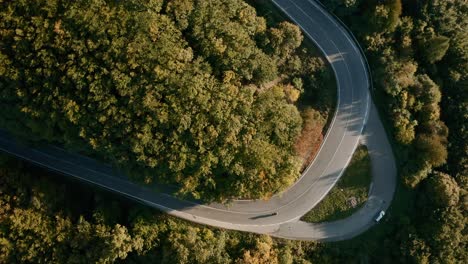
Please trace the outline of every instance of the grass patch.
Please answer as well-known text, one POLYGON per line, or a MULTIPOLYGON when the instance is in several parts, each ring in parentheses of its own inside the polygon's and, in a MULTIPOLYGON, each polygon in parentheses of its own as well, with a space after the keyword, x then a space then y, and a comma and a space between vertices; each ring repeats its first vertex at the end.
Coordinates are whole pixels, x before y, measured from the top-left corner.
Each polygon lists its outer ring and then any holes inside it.
POLYGON ((363 146, 359 146, 354 154, 350 164, 338 182, 324 199, 314 208, 300 219, 307 222, 316 223, 330 221, 346 218, 358 210, 358 209, 366 202, 371 180, 371 171, 370 156, 369 158, 367 147, 363 146), (355 197, 357 202, 356 206, 353 208, 348 201, 351 197, 355 197))

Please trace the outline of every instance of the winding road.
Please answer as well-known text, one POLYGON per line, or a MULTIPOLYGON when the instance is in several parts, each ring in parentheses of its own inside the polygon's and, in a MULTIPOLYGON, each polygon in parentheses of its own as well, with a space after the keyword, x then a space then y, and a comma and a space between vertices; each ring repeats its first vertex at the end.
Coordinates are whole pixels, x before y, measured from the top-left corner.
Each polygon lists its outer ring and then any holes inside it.
POLYGON ((16 142, 14 138, 5 132, 0 132, 0 150, 49 169, 107 189, 168 213, 174 216, 198 223, 230 229, 264 234, 291 239, 330 241, 344 240, 360 234, 374 224, 373 218, 379 211, 388 208, 392 199, 396 184, 396 168, 392 150, 370 95, 369 73, 362 53, 353 38, 343 26, 318 3, 312 0, 272 0, 276 5, 297 24, 310 39, 315 42, 329 62, 335 74, 338 88, 338 100, 335 114, 318 154, 297 182, 282 193, 276 195, 267 201, 259 200, 237 200, 228 206, 220 204, 201 204, 195 201, 180 200, 171 195, 172 189, 166 186, 158 186, 158 192, 131 182, 107 165, 80 155, 69 153, 62 149, 52 146, 37 148, 26 147, 16 142), (343 220, 318 224, 306 223, 298 220, 306 213, 321 201, 338 180, 347 166, 357 146, 361 142, 368 146, 372 164, 372 184, 367 203, 358 212, 343 220))

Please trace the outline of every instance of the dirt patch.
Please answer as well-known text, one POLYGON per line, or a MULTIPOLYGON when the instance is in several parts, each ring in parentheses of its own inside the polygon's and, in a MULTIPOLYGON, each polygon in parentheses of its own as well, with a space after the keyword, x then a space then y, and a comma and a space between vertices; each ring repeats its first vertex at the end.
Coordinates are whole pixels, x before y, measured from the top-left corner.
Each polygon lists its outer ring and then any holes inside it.
POLYGON ((272 88, 272 87, 277 85, 285 79, 285 76, 280 76, 269 82, 262 84, 259 89, 261 91, 266 90, 272 88))
POLYGON ((323 137, 324 128, 326 121, 324 117, 317 111, 309 108, 302 111, 303 123, 303 128, 301 134, 297 139, 294 146, 295 151, 302 160, 301 172, 311 163, 317 154, 323 140, 324 136, 323 137))

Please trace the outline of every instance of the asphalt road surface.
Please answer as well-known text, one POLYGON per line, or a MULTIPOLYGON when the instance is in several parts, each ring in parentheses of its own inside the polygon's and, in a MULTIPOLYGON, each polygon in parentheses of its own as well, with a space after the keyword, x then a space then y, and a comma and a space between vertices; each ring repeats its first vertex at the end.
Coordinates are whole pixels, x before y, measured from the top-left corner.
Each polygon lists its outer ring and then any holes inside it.
POLYGON ((171 195, 173 189, 167 186, 156 186, 158 192, 130 182, 109 166, 80 155, 69 153, 64 150, 53 146, 37 148, 26 147, 18 143, 7 132, 0 132, 0 150, 49 169, 67 175, 125 196, 178 217, 198 223, 224 228, 265 234, 292 239, 331 241, 347 239, 361 233, 374 224, 373 219, 378 212, 387 208, 392 200, 396 182, 396 168, 391 148, 369 93, 370 83, 364 58, 352 37, 341 25, 316 2, 312 0, 272 0, 294 22, 300 26, 305 34, 316 43, 331 65, 336 77, 338 89, 338 100, 335 114, 323 143, 316 157, 296 183, 282 193, 276 195, 267 201, 259 200, 238 200, 227 206, 220 204, 202 204, 196 201, 180 200, 171 195), (338 221, 319 224, 304 223, 298 219, 319 203, 335 184, 347 166, 360 140, 367 145, 371 156, 373 181, 368 202, 356 213, 348 218, 338 221))

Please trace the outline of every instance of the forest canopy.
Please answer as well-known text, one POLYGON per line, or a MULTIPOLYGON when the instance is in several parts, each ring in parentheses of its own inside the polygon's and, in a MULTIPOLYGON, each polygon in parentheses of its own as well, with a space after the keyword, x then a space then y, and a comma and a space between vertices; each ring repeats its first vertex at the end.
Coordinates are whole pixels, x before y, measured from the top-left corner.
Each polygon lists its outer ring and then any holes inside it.
MULTIPOLYGON (((394 232, 387 235, 384 249, 400 259, 395 262, 416 263, 467 263, 466 245, 468 238, 466 234, 468 181, 468 88, 468 36, 466 32, 468 25, 468 2, 464 0, 332 0, 322 2, 348 24, 360 41, 370 63, 374 81, 374 96, 383 113, 394 139, 394 148, 400 170, 401 181, 405 184, 398 192, 393 207, 399 207, 401 213, 390 223, 394 232)), ((379 262, 392 262, 379 258, 379 262)), ((397 214, 395 208, 390 214, 397 214)))
POLYGON ((272 27, 267 26, 265 19, 256 15, 255 9, 241 0, 195 0, 165 1, 161 0, 139 1, 85 0, 73 1, 49 0, 23 1, 0 1, 0 108, 0 126, 24 138, 52 142, 83 153, 90 153, 117 164, 135 180, 149 184, 156 180, 180 185, 180 195, 189 194, 197 198, 224 200, 230 197, 266 197, 294 181, 299 174, 301 164, 294 150, 294 141, 301 132, 302 118, 294 103, 303 90, 301 76, 311 76, 311 70, 300 47, 303 37, 298 27, 288 22, 282 22, 272 27))
MULTIPOLYGON (((323 0, 324 4, 350 26, 366 52, 374 76, 375 98, 383 118, 389 124, 402 182, 383 221, 364 234, 351 240, 337 243, 323 243, 288 241, 257 235, 200 226, 153 212, 90 187, 70 183, 66 178, 20 163, 0 157, 0 262, 60 262, 196 263, 468 263, 467 240, 467 160, 467 100, 468 54, 467 43, 468 3, 464 0, 323 0)), ((93 81, 92 75, 106 68, 101 65, 89 72, 81 66, 87 64, 74 57, 69 64, 81 63, 73 69, 84 77, 72 79, 56 64, 51 64, 50 78, 41 77, 47 67, 36 61, 54 55, 50 50, 68 47, 34 44, 49 35, 44 33, 60 16, 59 31, 81 32, 79 36, 95 36, 70 22, 71 13, 59 5, 55 9, 43 2, 9 1, 0 0, 1 13, 0 74, 0 123, 11 130, 29 135, 34 128, 39 138, 67 144, 76 149, 91 150, 90 138, 77 136, 76 125, 63 116, 80 111, 63 112, 63 99, 74 98, 75 86, 87 92, 84 107, 102 107, 108 94, 101 91, 102 98, 97 97, 100 85, 95 85, 92 91, 84 83, 93 81), (42 93, 42 83, 25 78, 32 72, 34 77, 59 85, 48 98, 42 93), (28 58, 36 60, 33 68, 27 65, 28 58), (25 108, 34 101, 34 108, 25 108), (61 78, 71 83, 60 83, 61 78), (39 54, 30 53, 37 48, 39 54), (24 121, 15 123, 14 118, 24 121)), ((203 85, 208 78, 217 92, 232 87, 232 94, 223 93, 227 101, 222 106, 220 114, 234 102, 244 105, 264 105, 261 112, 253 108, 241 117, 263 117, 287 90, 281 85, 264 94, 260 88, 268 71, 234 69, 224 72, 230 63, 226 62, 223 67, 213 67, 221 57, 209 49, 221 48, 228 52, 246 52, 235 45, 225 45, 224 40, 202 42, 202 34, 216 34, 216 27, 204 30, 193 26, 193 11, 199 2, 179 0, 162 2, 153 1, 143 5, 135 1, 108 2, 103 11, 120 10, 119 16, 103 16, 94 30, 108 34, 113 32, 107 22, 113 19, 124 19, 125 11, 132 14, 128 21, 133 21, 141 15, 154 12, 179 32, 179 37, 167 50, 179 47, 193 58, 171 63, 164 57, 152 58, 160 71, 168 74, 157 81, 159 89, 146 102, 165 105, 172 117, 177 113, 167 103, 179 102, 182 86, 173 86, 180 81, 198 80, 205 95, 216 96, 204 91, 203 85), (179 66, 194 70, 184 79, 171 73, 179 66), (174 93, 167 102, 166 88, 174 93), (235 98, 239 93, 246 97, 235 98), (198 79, 189 79, 196 74, 198 79)), ((297 77, 308 75, 303 85, 310 84, 313 65, 305 62, 295 50, 300 39, 297 28, 287 22, 252 33, 255 46, 278 64, 270 69, 281 77, 286 69, 297 77)), ((124 95, 112 95, 115 101, 108 103, 112 116, 101 110, 93 112, 105 117, 113 116, 112 121, 78 118, 97 125, 93 129, 125 127, 127 123, 116 123, 117 114, 133 119, 131 124, 139 124, 144 116, 127 115, 120 100, 137 109, 145 106, 133 104, 142 95, 129 93, 124 95)), ((129 138, 118 138, 117 142, 101 140, 117 140, 112 136, 94 137, 101 154, 116 153, 116 157, 137 157, 136 152, 124 150, 129 138)), ((116 60, 107 48, 119 41, 109 37, 107 46, 99 46, 99 51, 107 56, 92 59, 100 63, 105 59, 116 60)), ((85 45, 79 52, 84 52, 93 46, 76 38, 63 43, 73 43, 73 49, 85 45)), ((148 85, 152 84, 152 67, 137 70, 148 69, 148 75, 136 75, 139 79, 130 78, 131 82, 145 80, 148 85)), ((70 5, 86 7, 75 11, 75 16, 95 4, 104 2, 82 1, 70 5)), ((236 20, 229 9, 222 9, 221 22, 236 20)), ((125 60, 129 54, 120 56, 120 70, 127 75, 125 60)), ((151 58, 152 54, 141 52, 137 65, 151 58)), ((233 5, 239 1, 221 1, 217 8, 233 5)), ((278 137, 266 143, 277 146, 285 137, 278 137)), ((299 90, 301 86, 288 75, 284 80, 296 84, 293 88, 299 90)), ((137 129, 131 126, 123 135, 131 136, 137 129)), ((239 119, 239 128, 247 127, 245 119, 239 119)), ((134 22, 128 22, 124 29, 133 30, 134 22)), ((156 28, 158 34, 171 28, 156 28)), ((149 126, 149 136, 158 129, 149 126)), ((104 85, 114 93, 120 89, 104 85)), ((163 38, 159 35, 147 45, 163 38)), ((175 123, 169 123, 165 128, 172 129, 175 123)), ((89 13, 83 21, 91 19, 93 15, 89 13)), ((253 4, 267 1, 251 0, 253 4)), ((110 84, 116 80, 105 77, 110 84)), ((54 6, 58 1, 46 1, 54 6)), ((267 126, 261 133, 273 129, 267 126)), ((272 161, 267 156, 262 162, 272 161)), ((180 136, 181 132, 168 130, 180 136)), ((282 107, 294 107, 283 103, 282 107)), ((202 16, 199 21, 208 21, 202 16)))

